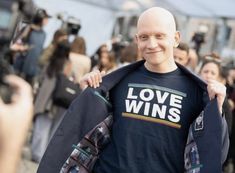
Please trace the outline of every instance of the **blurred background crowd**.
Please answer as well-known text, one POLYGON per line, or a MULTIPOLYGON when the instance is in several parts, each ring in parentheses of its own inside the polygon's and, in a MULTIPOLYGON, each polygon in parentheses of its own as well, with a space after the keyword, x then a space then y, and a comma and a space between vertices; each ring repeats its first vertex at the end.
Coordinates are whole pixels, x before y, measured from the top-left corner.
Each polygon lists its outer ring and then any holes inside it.
POLYGON ((139 13, 150 6, 159 5, 172 11, 175 16, 178 29, 181 33, 182 41, 174 51, 175 60, 180 64, 188 68, 204 80, 215 79, 225 84, 227 88, 227 98, 224 104, 224 109, 230 136, 230 151, 224 167, 224 173, 234 173, 235 153, 235 120, 233 121, 235 113, 235 11, 230 9, 235 5, 234 1, 226 0, 222 5, 218 2, 213 5, 204 4, 199 0, 184 4, 180 1, 162 0, 157 3, 153 0, 144 1, 138 0, 113 0, 109 2, 105 0, 100 1, 90 0, 50 0, 0 0, 0 93, 4 103, 10 103, 12 89, 4 81, 4 76, 8 74, 14 74, 25 80, 32 87, 33 97, 33 118, 31 127, 29 128, 22 156, 22 163, 17 172, 31 172, 35 171, 50 139, 60 122, 73 97, 64 102, 55 96, 61 81, 68 83, 75 89, 69 92, 73 95, 79 95, 83 88, 79 85, 81 78, 86 74, 95 70, 105 71, 107 74, 128 64, 142 59, 135 42, 136 23, 139 13))

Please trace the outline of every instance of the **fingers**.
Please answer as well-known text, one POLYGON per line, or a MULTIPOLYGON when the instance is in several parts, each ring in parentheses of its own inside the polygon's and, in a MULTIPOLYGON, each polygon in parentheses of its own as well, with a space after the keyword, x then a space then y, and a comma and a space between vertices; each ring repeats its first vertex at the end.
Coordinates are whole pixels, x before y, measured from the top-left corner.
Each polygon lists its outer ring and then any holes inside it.
POLYGON ((0 106, 1 108, 4 104, 5 106, 5 104, 2 99, 1 97, 0 99, 0 106))
POLYGON ((216 96, 225 96, 226 94, 226 87, 221 83, 214 80, 208 80, 208 83, 207 88, 210 99, 216 98, 214 97, 216 96))
POLYGON ((7 77, 6 75, 5 81, 15 88, 20 91, 24 91, 29 92, 31 91, 31 87, 30 86, 26 81, 19 77, 14 75, 8 75, 7 77))
POLYGON ((0 96, 0 118, 4 115, 1 113, 5 111, 5 107, 7 106, 4 102, 0 96))
POLYGON ((213 83, 209 83, 208 81, 207 89, 210 100, 213 100, 211 99, 215 98, 216 93, 215 95, 215 89, 216 89, 214 84, 213 83))
MULTIPOLYGON (((101 77, 103 77, 107 73, 105 71, 101 71, 101 77)), ((101 78, 102 79, 102 78, 101 78)))
POLYGON ((217 81, 213 80, 208 80, 207 90, 208 92, 209 98, 212 99, 216 97, 217 96, 218 105, 220 110, 222 111, 222 106, 225 99, 226 93, 226 87, 221 83, 217 81))
POLYGON ((5 104, 0 98, 0 116, 10 116, 14 115, 15 118, 19 117, 18 116, 25 121, 30 121, 32 117, 33 113, 33 98, 32 89, 30 85, 25 81, 21 78, 13 75, 10 75, 6 77, 5 80, 13 89, 12 94, 11 101, 9 104, 5 104))
POLYGON ((32 89, 30 85, 25 81, 21 78, 14 75, 8 75, 5 79, 6 82, 9 83, 10 86, 12 86, 14 91, 12 97, 12 103, 18 102, 18 100, 22 100, 30 102, 32 102, 33 98, 32 93, 32 89))
POLYGON ((101 82, 102 82, 102 78, 105 74, 105 72, 104 71, 100 72, 99 70, 94 70, 96 71, 93 71, 87 74, 83 77, 82 78, 80 82, 81 88, 84 89, 88 86, 95 88, 99 87, 101 82))
POLYGON ((91 82, 90 85, 90 86, 95 88, 100 86, 99 85, 99 84, 101 80, 101 76, 100 71, 93 71, 95 72, 91 72, 91 77, 90 75, 91 79, 92 84, 91 82))
POLYGON ((105 71, 99 72, 101 71, 96 70, 92 72, 91 73, 91 77, 92 81, 91 86, 95 88, 99 87, 101 82, 102 82, 102 78, 105 74, 105 71))

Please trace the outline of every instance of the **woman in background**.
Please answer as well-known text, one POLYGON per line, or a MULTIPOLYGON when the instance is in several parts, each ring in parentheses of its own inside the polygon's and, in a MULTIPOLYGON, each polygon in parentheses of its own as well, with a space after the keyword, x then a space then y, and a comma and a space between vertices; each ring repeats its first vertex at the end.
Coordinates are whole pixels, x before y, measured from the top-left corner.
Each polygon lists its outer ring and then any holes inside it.
POLYGON ((71 45, 71 51, 69 57, 72 64, 72 69, 75 79, 75 80, 78 84, 80 80, 82 76, 83 76, 87 73, 90 72, 91 68, 91 59, 87 56, 86 55, 86 46, 85 41, 81 36, 80 38, 79 36, 75 38, 71 45))
MULTIPOLYGON (((203 80, 205 80, 207 83, 213 81, 211 80, 215 80, 224 83, 222 84, 226 84, 226 78, 223 74, 225 73, 222 70, 221 64, 221 60, 219 56, 213 53, 205 56, 204 56, 203 60, 202 65, 199 71, 199 74, 203 80)), ((231 101, 228 99, 226 97, 223 106, 223 113, 225 116, 226 121, 227 121, 229 133, 229 134, 231 138, 232 130, 233 119, 232 108, 231 101)), ((232 148, 231 139, 230 142, 230 146, 228 158, 227 160, 230 159, 231 155, 231 146, 232 148)), ((227 165, 226 161, 224 165, 227 165)))
POLYGON ((56 84, 57 79, 60 74, 64 74, 65 76, 69 78, 71 74, 71 63, 69 59, 70 46, 68 42, 65 41, 58 44, 50 60, 48 65, 43 73, 38 92, 35 99, 35 107, 34 112, 35 118, 31 150, 32 148, 32 160, 36 162, 40 162, 40 160, 45 150, 50 138, 59 124, 63 117, 63 115, 67 108, 54 104, 52 97, 56 84))
POLYGON ((92 71, 95 70, 104 71, 106 74, 111 72, 115 70, 116 68, 117 70, 117 65, 115 56, 113 52, 106 51, 102 51, 99 58, 98 63, 97 65, 93 67, 92 71))
POLYGON ((54 34, 52 42, 50 43, 48 47, 44 49, 39 59, 39 64, 41 67, 42 68, 49 64, 50 59, 52 56, 57 45, 58 44, 63 41, 67 40, 68 39, 68 35, 66 31, 62 29, 58 29, 54 34))

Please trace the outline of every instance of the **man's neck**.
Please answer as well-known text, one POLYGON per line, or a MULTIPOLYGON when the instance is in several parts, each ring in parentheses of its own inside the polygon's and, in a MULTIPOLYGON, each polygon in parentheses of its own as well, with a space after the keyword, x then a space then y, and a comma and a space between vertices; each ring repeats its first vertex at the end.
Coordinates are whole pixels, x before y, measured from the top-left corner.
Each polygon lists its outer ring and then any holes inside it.
POLYGON ((171 72, 177 69, 177 66, 175 62, 173 61, 168 62, 163 64, 154 64, 154 65, 147 62, 144 63, 146 64, 144 64, 147 70, 152 71, 150 72, 162 73, 166 73, 171 72))

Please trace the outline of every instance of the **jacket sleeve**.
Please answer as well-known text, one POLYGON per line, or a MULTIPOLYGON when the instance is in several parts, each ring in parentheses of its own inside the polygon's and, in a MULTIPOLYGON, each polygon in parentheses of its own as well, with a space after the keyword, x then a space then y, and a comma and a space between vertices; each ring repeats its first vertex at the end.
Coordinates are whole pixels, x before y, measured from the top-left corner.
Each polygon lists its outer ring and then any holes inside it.
POLYGON ((75 145, 93 128, 102 121, 108 116, 108 109, 106 104, 101 98, 94 94, 94 89, 88 88, 77 97, 70 106, 67 111, 65 116, 50 142, 42 159, 40 163, 38 168, 37 173, 58 173, 66 160, 69 156, 73 150, 72 145, 75 144, 75 145))
MULTIPOLYGON (((193 122, 192 127, 193 138, 198 152, 198 157, 193 154, 195 152, 189 152, 189 158, 188 162, 184 162, 191 164, 187 164, 186 170, 192 171, 192 166, 194 170, 199 169, 201 173, 221 173, 222 168, 222 164, 225 160, 227 156, 229 139, 228 138, 228 131, 226 122, 224 117, 220 115, 218 107, 218 103, 216 97, 206 105, 198 118, 193 122), (195 167, 195 159, 191 159, 191 155, 199 159, 196 165, 202 165, 202 167, 195 167), (191 168, 190 170, 187 168, 191 168)), ((192 148, 191 151, 197 151, 192 148)), ((188 151, 190 151, 190 147, 189 149, 188 151)))
POLYGON ((223 116, 222 119, 222 152, 221 150, 222 154, 222 163, 224 163, 227 157, 228 152, 229 148, 229 136, 227 124, 225 118, 225 116, 223 116))

